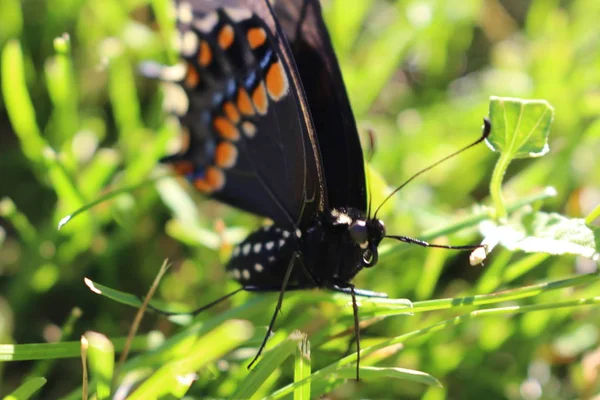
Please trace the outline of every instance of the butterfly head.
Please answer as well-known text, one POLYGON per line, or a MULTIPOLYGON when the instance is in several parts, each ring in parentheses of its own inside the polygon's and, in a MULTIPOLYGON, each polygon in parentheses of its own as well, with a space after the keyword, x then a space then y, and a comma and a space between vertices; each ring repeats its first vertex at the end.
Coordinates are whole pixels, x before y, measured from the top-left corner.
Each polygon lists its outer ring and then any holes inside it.
POLYGON ((344 208, 342 209, 332 209, 331 214, 334 220, 333 225, 343 226, 347 233, 354 248, 359 251, 360 257, 360 268, 366 267, 367 268, 376 265, 378 261, 378 245, 385 236, 385 227, 383 221, 373 218, 366 218, 362 212, 352 208, 344 208))

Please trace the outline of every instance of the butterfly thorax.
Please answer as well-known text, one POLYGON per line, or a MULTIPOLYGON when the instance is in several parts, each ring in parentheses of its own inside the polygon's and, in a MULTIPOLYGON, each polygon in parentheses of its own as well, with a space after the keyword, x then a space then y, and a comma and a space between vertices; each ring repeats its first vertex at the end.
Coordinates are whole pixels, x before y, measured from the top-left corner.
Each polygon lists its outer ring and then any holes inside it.
POLYGON ((303 245, 303 258, 307 269, 321 287, 328 287, 333 284, 351 281, 357 273, 365 267, 371 267, 377 263, 377 246, 385 235, 385 229, 382 221, 367 218, 363 212, 354 208, 335 208, 321 215, 311 227, 307 229, 303 245))

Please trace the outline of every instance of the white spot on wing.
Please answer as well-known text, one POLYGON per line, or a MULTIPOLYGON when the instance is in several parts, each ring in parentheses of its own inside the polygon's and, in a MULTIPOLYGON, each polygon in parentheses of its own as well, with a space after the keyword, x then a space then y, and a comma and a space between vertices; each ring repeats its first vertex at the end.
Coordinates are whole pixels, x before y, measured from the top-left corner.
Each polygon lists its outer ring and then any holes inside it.
POLYGON ((275 258, 274 256, 270 256, 268 259, 269 263, 274 263, 276 259, 275 258))
POLYGON ((161 67, 158 77, 162 80, 169 82, 176 82, 180 81, 184 79, 187 71, 187 67, 185 63, 181 62, 173 66, 165 66, 161 67))
POLYGON ((260 243, 256 243, 255 245, 254 243, 253 250, 255 254, 256 252, 256 254, 260 253, 262 246, 262 244, 260 243))
POLYGON ((284 246, 285 245, 285 241, 284 239, 280 239, 278 243, 279 247, 280 248, 284 246))
POLYGON ((244 132, 244 133, 247 137, 252 138, 256 135, 257 130, 256 126, 253 123, 246 121, 242 123, 242 128, 244 132))
POLYGON ((264 268, 261 264, 257 263, 254 266, 255 271, 260 273, 261 272, 265 269, 264 268))
POLYGON ((301 238, 302 234, 300 230, 298 229, 296 229, 295 233, 298 238, 301 238))
POLYGON ((244 269, 242 272, 242 275, 243 279, 248 280, 250 279, 250 272, 248 270, 244 269))
POLYGON ((195 54, 198 48, 199 40, 196 34, 192 31, 187 31, 183 33, 181 41, 181 50, 184 56, 191 56, 195 54))
POLYGON ((272 250, 274 247, 274 242, 272 241, 270 241, 265 244, 265 248, 268 250, 272 250))
POLYGON ((233 277, 237 280, 239 280, 241 276, 239 269, 233 269, 232 271, 233 277))
POLYGON ((242 249, 242 253, 245 257, 246 256, 250 253, 251 245, 252 244, 248 243, 244 245, 242 249))
POLYGON ((173 113, 179 116, 183 116, 187 113, 189 106, 189 100, 183 88, 179 85, 168 83, 163 84, 164 90, 165 95, 163 104, 164 108, 167 113, 173 113))
POLYGON ((224 9, 226 13, 232 21, 236 22, 240 22, 248 19, 251 18, 252 14, 249 10, 240 8, 225 7, 224 9))
POLYGON ((182 2, 177 9, 177 18, 182 22, 186 24, 190 24, 193 19, 192 5, 188 2, 182 2))
POLYGON ((240 253, 240 247, 238 246, 236 246, 233 251, 233 257, 238 257, 240 253))
POLYGON ((194 26, 199 30, 205 33, 210 33, 218 22, 218 18, 217 14, 214 12, 209 14, 208 14, 202 18, 194 21, 194 26))
POLYGON ((286 230, 285 229, 282 233, 282 236, 285 238, 289 238, 290 234, 290 232, 286 230))

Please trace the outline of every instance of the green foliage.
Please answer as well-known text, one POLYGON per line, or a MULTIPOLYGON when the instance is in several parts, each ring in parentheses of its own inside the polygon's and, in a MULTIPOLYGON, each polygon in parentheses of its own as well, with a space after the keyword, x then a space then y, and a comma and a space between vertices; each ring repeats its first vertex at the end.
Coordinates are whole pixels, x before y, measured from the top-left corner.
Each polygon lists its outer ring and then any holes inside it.
POLYGON ((492 96, 490 100, 490 111, 491 123, 493 128, 492 132, 487 140, 493 150, 502 153, 506 153, 512 158, 518 158, 537 157, 545 155, 549 150, 547 141, 554 114, 552 106, 543 100, 522 100, 492 96))
POLYGON ((89 366, 90 375, 95 381, 95 385, 91 388, 93 393, 100 399, 106 399, 110 398, 111 392, 111 384, 113 379, 114 369, 114 346, 106 336, 95 332, 87 332, 82 339, 82 351, 87 352, 87 358, 89 366))
POLYGON ((494 202, 495 210, 494 214, 497 219, 501 220, 506 218, 506 212, 501 192, 502 181, 510 161, 517 158, 540 157, 549 151, 547 140, 554 115, 554 110, 545 100, 522 100, 492 96, 490 100, 490 118, 492 126, 492 131, 486 141, 495 152, 501 153, 493 172, 490 188, 491 195, 494 202))
POLYGON ((566 254, 574 254, 590 258, 596 262, 599 256, 596 246, 596 241, 593 230, 587 227, 583 219, 569 219, 555 213, 548 214, 543 212, 516 213, 513 220, 507 225, 497 225, 489 221, 482 225, 482 231, 486 237, 486 241, 495 241, 501 243, 510 250, 519 250, 527 252, 544 252, 555 255, 566 254))
MULTIPOLYGON (((314 398, 333 391, 337 398, 523 398, 589 398, 600 393, 593 362, 599 343, 597 251, 600 243, 597 155, 600 151, 600 42, 597 25, 600 4, 595 0, 509 2, 505 1, 333 1, 326 2, 325 13, 361 132, 375 131, 375 155, 368 169, 374 206, 411 175, 477 138, 481 118, 489 112, 494 128, 489 140, 501 157, 479 146, 419 177, 389 201, 380 213, 389 233, 408 235, 443 244, 485 243, 498 244, 481 267, 470 267, 467 254, 383 241, 378 266, 358 275, 356 286, 388 293, 391 299, 360 299, 362 383, 356 385, 352 307, 347 296, 319 291, 287 292, 275 332, 252 373, 245 369, 263 338, 277 295, 241 293, 193 318, 168 318, 147 312, 130 347, 131 357, 113 370, 111 352, 104 352, 98 369, 90 352, 88 392, 107 399, 121 389, 134 398, 170 397, 314 398), (549 137, 546 105, 520 99, 543 99, 555 109, 549 137), (551 151, 538 159, 522 159, 521 153, 543 154, 546 144, 551 151), (529 133, 525 148, 509 144, 529 133), (299 344, 310 339, 310 354, 299 344), (516 115, 527 117, 517 124, 516 115)), ((123 353, 135 312, 166 257, 173 263, 150 304, 157 308, 183 312, 210 302, 237 288, 225 275, 224 266, 233 245, 264 221, 205 199, 156 164, 177 137, 177 124, 161 110, 162 95, 156 84, 139 76, 136 68, 142 60, 174 61, 169 36, 173 26, 167 1, 0 1, 0 10, 0 256, 0 396, 81 399, 83 386, 80 336, 97 337, 117 354, 123 353), (160 30, 152 30, 151 5, 160 30)))
POLYGON ((11 393, 4 397, 4 400, 24 400, 29 399, 45 385, 47 381, 45 378, 38 377, 36 378, 32 378, 26 381, 15 390, 11 393))

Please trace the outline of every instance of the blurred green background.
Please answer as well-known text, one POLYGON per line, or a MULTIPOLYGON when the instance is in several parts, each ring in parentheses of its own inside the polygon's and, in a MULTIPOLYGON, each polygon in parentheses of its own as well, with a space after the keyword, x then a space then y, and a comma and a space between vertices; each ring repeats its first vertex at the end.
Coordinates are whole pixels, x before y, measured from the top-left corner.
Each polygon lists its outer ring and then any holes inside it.
MULTIPOLYGON (((0 107, 0 344, 56 342, 74 306, 84 312, 65 340, 78 340, 83 331, 94 330, 113 338, 126 335, 136 310, 92 294, 83 283, 84 276, 128 293, 145 294, 165 257, 173 263, 155 297, 171 304, 200 306, 238 287, 226 278, 224 268, 232 245, 264 221, 203 198, 182 183, 169 177, 98 205, 59 231, 56 226, 63 216, 113 190, 165 174, 156 164, 177 136, 175 124, 162 110, 162 95, 157 84, 139 76, 137 67, 142 60, 168 60, 168 42, 153 26, 146 0, 0 0, 0 46, 3 50, 0 107)), ((363 139, 371 129, 377 138, 372 164, 390 186, 398 185, 414 173, 478 137, 490 95, 547 99, 556 109, 549 154, 540 159, 514 161, 506 176, 505 195, 509 202, 554 185, 559 195, 543 203, 543 210, 584 218, 600 201, 600 28, 600 3, 596 0, 477 0, 443 1, 332 0, 324 2, 324 11, 363 139)), ((377 365, 411 368, 433 374, 446 388, 430 388, 413 382, 377 380, 338 387, 333 398, 517 398, 536 399, 585 398, 598 393, 599 340, 600 313, 594 307, 480 319, 423 338, 376 357, 377 365)), ((497 248, 484 267, 469 267, 468 254, 404 246, 393 252, 388 242, 379 265, 356 278, 357 287, 386 292, 393 298, 420 300, 486 293, 596 271, 597 265, 583 258, 514 254, 497 248)), ((417 237, 473 212, 473 206, 487 202, 489 178, 497 157, 482 145, 436 168, 401 191, 382 216, 390 233, 417 237)), ((17 362, 0 364, 0 395, 10 392, 31 374, 43 374, 48 380, 40 398, 57 398, 81 386, 81 363, 78 358, 46 362, 17 362)), ((351 319, 338 320, 339 309, 328 303, 298 301, 287 303, 278 322, 279 331, 333 332, 351 328, 351 319), (293 320, 298 313, 308 316, 303 321, 293 320)), ((190 393, 198 398, 226 396, 246 374, 245 361, 234 358, 202 374, 190 393)), ((429 325, 457 314, 451 311, 390 318, 369 327, 362 334, 363 346, 429 325)), ((342 356, 349 344, 349 338, 312 349, 313 371, 342 356)), ((600 284, 547 293, 523 304, 598 295, 600 284)), ((140 331, 160 330, 168 337, 180 329, 162 317, 148 314, 140 331)), ((476 243, 480 239, 475 226, 435 242, 457 244, 476 243)), ((206 312, 206 319, 260 295, 242 294, 206 312)), ((291 372, 284 368, 267 382, 267 393, 289 382, 291 372)), ((248 317, 258 326, 266 325, 274 304, 259 315, 248 317)))

